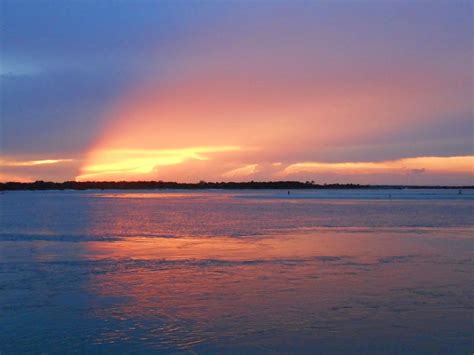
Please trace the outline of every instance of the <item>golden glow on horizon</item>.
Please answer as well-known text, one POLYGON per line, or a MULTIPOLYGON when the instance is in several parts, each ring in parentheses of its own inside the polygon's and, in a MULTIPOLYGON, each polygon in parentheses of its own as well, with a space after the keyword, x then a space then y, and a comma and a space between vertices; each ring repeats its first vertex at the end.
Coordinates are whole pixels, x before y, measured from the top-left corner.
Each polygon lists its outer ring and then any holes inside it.
MULTIPOLYGON (((377 175, 396 176, 414 174, 418 175, 445 176, 449 175, 465 177, 466 184, 470 184, 474 175, 474 156, 430 157, 418 157, 376 162, 328 162, 270 163, 235 164, 233 157, 223 153, 250 154, 249 160, 262 150, 246 149, 236 146, 221 146, 219 147, 202 147, 157 150, 135 149, 96 150, 81 170, 81 174, 76 177, 76 181, 149 180, 173 180, 178 177, 177 181, 187 182, 212 179, 229 181, 261 179, 276 180, 286 179, 303 180, 308 178, 308 174, 313 174, 312 179, 324 179, 320 182, 330 182, 341 178, 351 181, 351 177, 377 175), (171 172, 165 170, 172 168, 171 172)), ((56 176, 53 169, 62 169, 67 166, 60 164, 77 161, 73 159, 53 159, 19 160, 11 158, 0 160, 0 166, 5 169, 0 175, 0 181, 5 182, 11 181, 28 182, 40 179, 37 172, 46 169, 51 170, 52 177, 56 176)))
POLYGON ((19 176, 15 175, 7 174, 0 173, 0 182, 23 182, 21 183, 33 182, 33 179, 32 179, 28 177, 19 176))
POLYGON ((239 147, 235 146, 220 146, 218 147, 198 147, 178 149, 149 150, 141 149, 130 149, 100 150, 92 153, 90 161, 81 170, 82 174, 76 177, 76 181, 84 181, 92 179, 107 180, 138 179, 142 176, 153 172, 161 167, 181 164, 191 160, 209 160, 210 158, 204 154, 238 151, 243 150, 239 147))
POLYGON ((288 175, 300 173, 319 173, 328 172, 333 173, 356 174, 390 173, 399 172, 423 172, 425 171, 443 173, 472 173, 474 170, 474 156, 456 156, 452 157, 425 157, 407 158, 396 160, 377 162, 346 162, 336 163, 306 162, 293 164, 288 166, 282 171, 282 175, 288 175))
MULTIPOLYGON (((272 170, 266 171, 265 164, 248 164, 229 170, 225 170, 217 175, 226 180, 230 180, 242 178, 249 178, 260 173, 268 173, 270 179, 276 180, 289 176, 293 176, 301 173, 347 175, 392 174, 422 173, 449 174, 461 173, 468 174, 474 172, 474 156, 456 156, 452 157, 419 157, 377 162, 337 162, 333 163, 317 162, 304 162, 287 165, 280 163, 270 164, 272 170)), ((243 151, 242 147, 230 146, 221 147, 203 147, 176 149, 155 150, 131 149, 105 150, 98 151, 93 155, 94 159, 82 169, 82 174, 77 177, 76 181, 97 180, 127 180, 156 179, 160 177, 149 174, 155 172, 159 173, 159 168, 174 165, 182 165, 185 170, 191 161, 206 161, 210 159, 206 154, 225 152, 243 151)), ((220 160, 213 160, 210 164, 219 166, 220 160)))

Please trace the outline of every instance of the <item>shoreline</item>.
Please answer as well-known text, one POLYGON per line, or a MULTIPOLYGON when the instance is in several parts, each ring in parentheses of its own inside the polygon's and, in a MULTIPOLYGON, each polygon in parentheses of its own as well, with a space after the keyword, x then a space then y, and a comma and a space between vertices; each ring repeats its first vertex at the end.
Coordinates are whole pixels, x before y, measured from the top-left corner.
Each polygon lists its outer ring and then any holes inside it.
POLYGON ((380 190, 427 189, 458 189, 462 195, 462 189, 474 189, 474 185, 453 186, 441 185, 373 185, 347 184, 315 184, 314 182, 284 181, 262 181, 240 182, 212 182, 186 183, 155 181, 103 181, 77 182, 73 181, 55 182, 36 181, 27 183, 21 182, 10 182, 0 183, 0 191, 9 191, 28 190, 32 191, 41 190, 212 190, 311 190, 339 190, 343 189, 358 190, 380 190))

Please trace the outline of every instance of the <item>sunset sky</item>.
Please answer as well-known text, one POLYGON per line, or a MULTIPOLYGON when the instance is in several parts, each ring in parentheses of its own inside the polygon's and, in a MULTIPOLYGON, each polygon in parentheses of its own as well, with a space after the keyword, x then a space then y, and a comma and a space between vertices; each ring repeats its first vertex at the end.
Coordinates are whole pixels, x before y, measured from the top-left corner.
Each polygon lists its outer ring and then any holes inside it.
POLYGON ((474 155, 473 148, 472 1, 385 0, 187 1, 100 1, 1 0, 0 49, 1 53, 0 82, 1 133, 0 181, 69 180, 161 180, 186 181, 313 180, 318 183, 424 184, 473 184, 474 155))

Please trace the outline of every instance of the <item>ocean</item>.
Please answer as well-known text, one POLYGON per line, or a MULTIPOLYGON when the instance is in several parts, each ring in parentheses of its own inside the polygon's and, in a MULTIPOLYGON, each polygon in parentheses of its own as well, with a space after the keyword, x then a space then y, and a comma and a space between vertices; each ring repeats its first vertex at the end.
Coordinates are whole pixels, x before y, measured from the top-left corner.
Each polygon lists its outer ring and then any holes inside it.
POLYGON ((0 353, 4 355, 22 353, 220 353, 422 353, 471 354, 474 348, 473 274, 474 190, 436 189, 372 190, 294 190, 290 192, 273 190, 129 191, 8 191, 0 195, 0 353))

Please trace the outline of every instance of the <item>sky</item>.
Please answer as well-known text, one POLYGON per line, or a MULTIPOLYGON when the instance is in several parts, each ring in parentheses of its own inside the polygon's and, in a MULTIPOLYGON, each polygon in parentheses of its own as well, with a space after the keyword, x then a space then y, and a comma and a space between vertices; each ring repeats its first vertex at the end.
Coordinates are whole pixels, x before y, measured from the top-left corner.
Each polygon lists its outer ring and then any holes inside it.
POLYGON ((333 183, 474 185, 473 121, 473 3, 468 0, 228 0, 224 1, 170 0, 0 0, 0 181, 52 181, 157 180, 191 182, 210 181, 293 180, 333 183))

